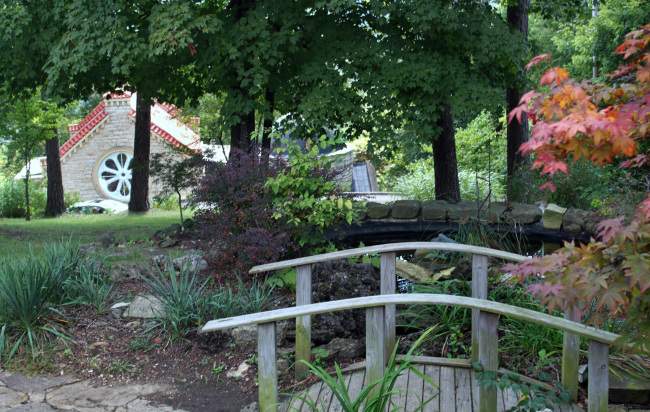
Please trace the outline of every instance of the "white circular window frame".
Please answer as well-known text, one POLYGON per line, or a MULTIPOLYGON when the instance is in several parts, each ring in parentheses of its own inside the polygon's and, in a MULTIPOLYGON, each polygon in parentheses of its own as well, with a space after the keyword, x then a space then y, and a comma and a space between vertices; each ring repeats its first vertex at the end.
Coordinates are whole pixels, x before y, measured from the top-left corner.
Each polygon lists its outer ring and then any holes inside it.
MULTIPOLYGON (((117 194, 108 190, 108 185, 106 181, 100 177, 100 174, 107 169, 104 165, 105 161, 116 156, 121 153, 126 154, 129 158, 123 169, 119 165, 117 172, 119 173, 118 180, 131 180, 131 170, 127 169, 129 161, 133 156, 133 149, 130 147, 116 147, 104 153, 103 153, 95 163, 92 175, 93 183, 97 191, 102 197, 127 203, 130 199, 130 195, 124 196, 117 194), (124 178, 120 175, 124 173, 124 178)), ((128 183, 129 187, 130 190, 130 183, 128 183)))

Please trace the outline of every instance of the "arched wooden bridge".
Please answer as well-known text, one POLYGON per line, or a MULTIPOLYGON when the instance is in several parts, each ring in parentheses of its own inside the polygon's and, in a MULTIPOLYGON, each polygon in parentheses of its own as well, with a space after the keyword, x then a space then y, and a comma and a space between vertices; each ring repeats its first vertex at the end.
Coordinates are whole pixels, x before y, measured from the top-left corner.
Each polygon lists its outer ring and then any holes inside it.
MULTIPOLYGON (((311 359, 311 315, 350 309, 366 308, 366 357, 364 379, 359 385, 377 380, 385 375, 387 360, 395 345, 395 305, 417 304, 454 306, 472 309, 472 360, 480 362, 487 371, 497 371, 498 355, 497 329, 499 316, 508 316, 564 331, 564 343, 562 363, 562 384, 577 397, 579 338, 583 337, 589 340, 588 395, 589 412, 604 412, 608 410, 609 347, 619 336, 614 334, 594 329, 573 321, 573 315, 567 312, 565 319, 534 311, 487 300, 487 261, 490 256, 519 262, 527 257, 491 249, 458 244, 427 242, 409 242, 359 248, 258 266, 252 269, 251 274, 291 267, 297 267, 296 307, 210 321, 203 327, 202 333, 248 325, 258 325, 259 402, 261 411, 274 411, 278 410, 275 322, 296 317, 296 361, 311 359), (472 277, 472 298, 467 297, 431 294, 396 294, 395 252, 415 249, 444 250, 473 254, 472 277), (381 295, 329 302, 311 304, 311 278, 312 264, 330 260, 375 253, 381 253, 381 295)), ((439 411, 470 411, 493 412, 505 410, 517 403, 512 394, 491 388, 477 387, 467 361, 462 365, 444 365, 434 359, 427 361, 434 377, 438 366, 438 387, 450 389, 441 392, 437 403, 439 411)), ((327 402, 327 410, 340 410, 330 393, 319 390, 317 396, 319 404, 327 402)), ((307 366, 298 362, 295 376, 300 377, 307 373, 307 366)), ((404 404, 407 411, 415 409, 409 401, 408 394, 417 392, 405 392, 404 404)), ((400 378, 409 390, 409 376, 400 378)), ((423 385, 421 394, 428 396, 423 385)))

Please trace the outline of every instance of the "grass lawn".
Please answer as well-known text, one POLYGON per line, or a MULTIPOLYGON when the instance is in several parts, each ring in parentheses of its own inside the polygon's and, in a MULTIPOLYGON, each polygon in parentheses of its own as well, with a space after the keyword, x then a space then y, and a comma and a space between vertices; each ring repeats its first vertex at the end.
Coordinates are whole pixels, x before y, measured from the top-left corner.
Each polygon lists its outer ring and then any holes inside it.
POLYGON ((143 215, 129 215, 125 213, 114 215, 87 215, 67 214, 60 218, 46 218, 34 219, 28 222, 23 219, 0 219, 0 260, 10 257, 25 256, 29 254, 30 243, 37 254, 43 243, 71 237, 75 241, 79 240, 83 244, 97 240, 101 235, 107 232, 113 233, 116 240, 138 241, 147 240, 159 229, 165 229, 175 223, 180 223, 178 211, 161 211, 155 210, 143 215))

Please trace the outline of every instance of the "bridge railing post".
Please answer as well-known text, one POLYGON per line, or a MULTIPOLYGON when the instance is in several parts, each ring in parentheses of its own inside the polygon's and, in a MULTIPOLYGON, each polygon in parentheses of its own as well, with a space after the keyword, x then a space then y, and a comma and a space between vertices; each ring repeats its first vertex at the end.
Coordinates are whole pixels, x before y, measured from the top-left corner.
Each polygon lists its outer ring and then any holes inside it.
POLYGON ((276 412, 278 400, 278 386, 276 344, 276 322, 258 323, 258 369, 259 401, 260 411, 271 412, 276 412))
MULTIPOLYGON (((386 340, 385 310, 384 306, 366 307, 366 383, 368 384, 376 381, 384 377, 386 372, 386 348, 385 344, 386 340)), ((379 387, 375 387, 370 395, 371 397, 379 391, 379 387)))
MULTIPOLYGON (((380 268, 380 294, 387 295, 396 293, 396 252, 385 252, 381 253, 380 268)), ((385 346, 386 362, 391 355, 394 349, 396 341, 396 305, 385 305, 385 346)))
MULTIPOLYGON (((477 318, 477 339, 478 347, 477 356, 478 360, 486 371, 496 372, 498 369, 498 321, 499 315, 492 313, 479 310, 477 318)), ((487 388, 479 384, 478 391, 478 402, 479 412, 496 412, 497 408, 497 389, 493 387, 487 388)))
MULTIPOLYGON (((488 257, 484 255, 474 254, 472 261, 472 297, 486 300, 488 296, 488 286, 487 282, 488 266, 488 257)), ((479 349, 478 334, 479 310, 472 308, 471 348, 472 352, 472 361, 474 362, 479 361, 479 349)))
POLYGON ((588 363, 588 412, 608 412, 609 373, 609 345, 595 340, 589 340, 588 363))
MULTIPOLYGON (((571 389, 571 398, 574 403, 577 403, 578 391, 579 357, 580 336, 567 332, 563 332, 563 349, 562 356, 561 379, 564 389, 571 389)), ((565 319, 577 322, 580 322, 580 312, 576 309, 568 309, 565 313, 565 319)))
MULTIPOLYGON (((311 359, 311 315, 296 317, 295 362, 295 375, 296 381, 300 381, 309 372, 309 368, 303 361, 309 362, 311 359)), ((310 263, 305 265, 301 265, 296 268, 296 306, 308 305, 311 304, 312 284, 312 267, 310 263)))

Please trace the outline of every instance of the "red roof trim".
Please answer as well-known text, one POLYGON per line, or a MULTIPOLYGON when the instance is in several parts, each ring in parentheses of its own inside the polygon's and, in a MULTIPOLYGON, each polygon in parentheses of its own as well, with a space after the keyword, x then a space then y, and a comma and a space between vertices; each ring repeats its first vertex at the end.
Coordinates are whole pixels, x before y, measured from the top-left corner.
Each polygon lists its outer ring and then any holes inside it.
POLYGON ((80 141, 96 126, 104 119, 108 116, 103 100, 99 105, 94 108, 81 122, 76 125, 70 125, 68 129, 72 132, 77 132, 68 141, 61 146, 59 152, 61 158, 74 146, 80 141))
MULTIPOLYGON (((161 137, 166 141, 175 147, 179 148, 184 146, 196 153, 200 152, 200 149, 187 146, 180 142, 169 133, 157 125, 153 121, 150 124, 150 130, 152 131, 161 137)), ((129 114, 134 118, 136 114, 136 111, 132 109, 129 114)))

